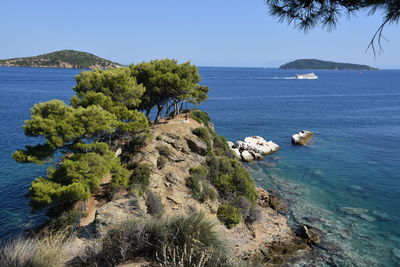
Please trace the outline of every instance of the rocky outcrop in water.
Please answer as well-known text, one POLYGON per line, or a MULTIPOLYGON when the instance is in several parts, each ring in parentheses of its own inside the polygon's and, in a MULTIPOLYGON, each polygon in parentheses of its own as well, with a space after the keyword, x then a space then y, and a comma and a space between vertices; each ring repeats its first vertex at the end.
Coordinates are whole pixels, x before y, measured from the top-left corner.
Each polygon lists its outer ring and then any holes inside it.
POLYGON ((237 157, 244 161, 249 162, 256 160, 261 160, 265 156, 269 154, 273 153, 279 150, 279 145, 271 141, 267 141, 263 138, 259 136, 253 136, 249 137, 245 137, 244 141, 228 142, 228 144, 231 148, 237 157))
POLYGON ((298 145, 303 145, 303 146, 308 144, 312 137, 313 137, 314 133, 309 131, 303 130, 298 133, 293 135, 292 138, 292 143, 298 145))

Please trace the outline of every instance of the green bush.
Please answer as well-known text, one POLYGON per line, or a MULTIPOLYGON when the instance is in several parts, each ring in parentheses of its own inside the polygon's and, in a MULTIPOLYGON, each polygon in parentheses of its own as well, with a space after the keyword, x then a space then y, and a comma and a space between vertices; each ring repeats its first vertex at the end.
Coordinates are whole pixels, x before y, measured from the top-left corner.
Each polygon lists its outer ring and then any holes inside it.
POLYGON ((222 136, 215 134, 214 137, 213 141, 213 145, 215 152, 216 155, 219 156, 225 156, 232 159, 236 157, 235 156, 228 144, 226 138, 222 136))
POLYGON ((192 190, 192 194, 193 198, 201 202, 207 201, 208 199, 215 200, 217 197, 217 193, 213 187, 213 186, 209 184, 209 182, 205 180, 200 178, 200 176, 191 176, 186 180, 186 185, 192 190))
POLYGON ((219 208, 217 214, 218 217, 220 221, 224 223, 229 230, 241 222, 243 219, 241 211, 237 208, 228 204, 222 204, 219 208))
POLYGON ((171 152, 168 146, 164 145, 159 145, 155 148, 158 150, 159 154, 168 158, 170 156, 171 152))
POLYGON ((98 247, 89 247, 87 253, 78 258, 69 265, 76 266, 116 266, 123 262, 139 257, 146 257, 155 261, 162 266, 217 266, 230 266, 231 261, 224 241, 218 232, 215 228, 215 224, 206 219, 202 213, 194 213, 188 216, 181 216, 170 219, 166 219, 141 221, 129 221, 123 224, 119 227, 108 232, 98 247))
POLYGON ((202 127, 201 127, 194 129, 192 132, 208 145, 210 148, 211 149, 212 144, 211 139, 212 141, 212 137, 210 133, 207 128, 202 127))
POLYGON ((163 169, 165 165, 168 161, 166 157, 164 155, 160 155, 157 160, 157 168, 161 170, 162 169, 163 169))
POLYGON ((149 165, 145 164, 139 164, 141 165, 136 165, 131 174, 130 178, 130 182, 129 182, 133 189, 138 190, 139 195, 142 195, 147 190, 149 185, 150 185, 150 180, 151 170, 149 165))
POLYGON ((200 123, 202 123, 206 126, 209 126, 209 124, 211 121, 210 117, 207 112, 206 112, 199 110, 194 110, 190 112, 189 116, 193 119, 200 123))

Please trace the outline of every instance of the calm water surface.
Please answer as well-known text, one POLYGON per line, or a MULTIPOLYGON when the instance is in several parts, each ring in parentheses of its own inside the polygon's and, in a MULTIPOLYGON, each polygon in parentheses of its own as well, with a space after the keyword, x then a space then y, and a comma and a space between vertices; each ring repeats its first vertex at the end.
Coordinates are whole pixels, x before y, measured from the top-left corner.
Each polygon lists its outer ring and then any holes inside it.
MULTIPOLYGON (((289 219, 296 223, 303 223, 319 228, 325 233, 322 247, 317 249, 319 254, 342 266, 397 266, 400 261, 400 146, 399 138, 400 128, 400 71, 394 70, 368 72, 352 71, 317 71, 318 80, 296 80, 290 78, 299 71, 255 68, 201 68, 203 83, 211 88, 209 100, 202 106, 211 116, 218 132, 233 141, 252 135, 260 135, 281 145, 279 152, 259 162, 248 164, 257 183, 267 189, 275 189, 289 201, 291 209, 289 219), (317 133, 308 147, 297 147, 290 144, 291 135, 303 129, 317 133)), ((67 101, 73 94, 74 76, 81 70, 53 69, 0 68, 0 132, 2 137, 0 141, 0 235, 4 236, 16 233, 25 227, 39 223, 44 216, 31 214, 25 195, 32 179, 45 174, 46 167, 14 163, 10 156, 13 151, 25 144, 33 144, 38 142, 24 136, 21 127, 24 120, 29 118, 29 108, 35 103, 56 98, 67 101)))

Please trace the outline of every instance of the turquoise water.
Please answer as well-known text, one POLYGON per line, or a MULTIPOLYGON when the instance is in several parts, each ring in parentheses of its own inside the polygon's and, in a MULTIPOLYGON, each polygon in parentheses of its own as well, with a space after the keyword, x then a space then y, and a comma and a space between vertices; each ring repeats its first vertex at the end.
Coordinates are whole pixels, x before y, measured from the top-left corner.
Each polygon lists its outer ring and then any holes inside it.
MULTIPOLYGON (((262 161, 247 164, 258 184, 267 189, 277 190, 290 204, 289 218, 294 222, 308 224, 324 231, 323 243, 317 248, 318 256, 314 263, 318 265, 325 265, 324 261, 341 266, 395 266, 400 260, 400 144, 398 140, 400 130, 400 71, 393 70, 370 72, 348 71, 318 71, 319 80, 299 80, 289 79, 299 71, 255 68, 201 68, 202 82, 211 88, 209 100, 201 107, 211 114, 218 132, 233 141, 252 135, 260 135, 281 145, 280 151, 262 161), (290 136, 303 128, 317 133, 308 148, 290 145, 290 136)), ((41 214, 30 214, 29 202, 25 195, 32 179, 45 174, 46 167, 14 163, 10 156, 13 151, 25 144, 35 144, 34 140, 23 136, 21 127, 23 120, 29 118, 29 108, 35 103, 55 98, 68 100, 73 94, 74 77, 80 70, 54 69, 0 68, 0 135, 0 219, 0 235, 4 236, 17 233, 25 227, 37 224, 44 218, 41 214)), ((310 265, 309 261, 300 265, 310 265)))

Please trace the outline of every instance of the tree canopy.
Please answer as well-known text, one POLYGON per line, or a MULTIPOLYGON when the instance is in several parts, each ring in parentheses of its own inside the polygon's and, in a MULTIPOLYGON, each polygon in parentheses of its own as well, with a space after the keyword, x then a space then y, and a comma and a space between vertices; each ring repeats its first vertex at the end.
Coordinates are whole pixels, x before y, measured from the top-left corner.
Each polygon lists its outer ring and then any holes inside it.
POLYGON ((162 60, 153 60, 149 62, 144 62, 130 66, 133 78, 134 76, 139 84, 143 84, 146 90, 141 99, 141 104, 139 108, 144 111, 148 118, 152 109, 156 108, 157 112, 155 122, 159 120, 164 109, 168 112, 174 107, 174 115, 180 112, 179 104, 183 101, 189 101, 197 105, 207 99, 208 87, 197 84, 201 81, 198 68, 188 62, 178 64, 176 60, 168 59, 162 60))
POLYGON ((110 142, 127 134, 137 134, 146 133, 148 128, 148 122, 145 116, 136 109, 140 102, 145 89, 142 85, 138 85, 135 79, 131 76, 128 68, 116 69, 87 71, 83 72, 76 77, 77 84, 74 89, 77 93, 71 99, 71 106, 60 100, 54 100, 34 105, 31 111, 31 119, 26 121, 23 126, 24 131, 27 136, 44 138, 44 144, 39 144, 35 146, 26 146, 24 150, 17 150, 12 157, 19 162, 26 162, 43 163, 47 158, 51 158, 57 150, 64 154, 60 163, 55 168, 50 167, 46 178, 40 177, 33 181, 30 190, 33 207, 41 207, 49 205, 58 206, 64 206, 89 197, 94 190, 98 188, 100 182, 107 174, 112 174, 114 182, 125 186, 129 180, 129 172, 122 167, 120 162, 111 149, 110 142))
POLYGON ((382 13, 383 21, 374 35, 369 45, 375 52, 375 48, 374 44, 377 38, 378 45, 380 46, 383 30, 386 24, 398 24, 400 17, 400 1, 396 0, 312 0, 264 0, 269 9, 270 13, 281 21, 285 21, 290 24, 292 23, 299 28, 306 31, 319 25, 325 26, 329 29, 333 29, 336 27, 338 20, 342 14, 347 14, 352 15, 358 12, 364 11, 371 15, 379 12, 382 13))
POLYGON ((174 108, 175 113, 179 112, 179 104, 186 100, 197 105, 207 98, 208 87, 199 85, 200 78, 197 67, 188 63, 178 64, 176 60, 167 59, 151 61, 116 69, 85 71, 76 76, 75 94, 70 100, 71 106, 60 100, 52 100, 34 105, 31 110, 31 118, 25 121, 23 127, 25 135, 32 137, 42 137, 43 143, 21 149, 14 152, 13 157, 17 162, 28 162, 41 164, 52 158, 56 151, 61 153, 61 162, 54 167, 49 167, 47 177, 40 177, 31 182, 30 193, 33 207, 40 208, 49 206, 56 210, 70 206, 77 201, 86 199, 99 187, 101 180, 108 175, 112 175, 112 184, 126 186, 130 182, 130 172, 124 168, 120 161, 113 151, 115 146, 138 136, 148 136, 148 119, 142 111, 149 115, 152 109, 157 108, 156 123, 165 109, 174 108))

